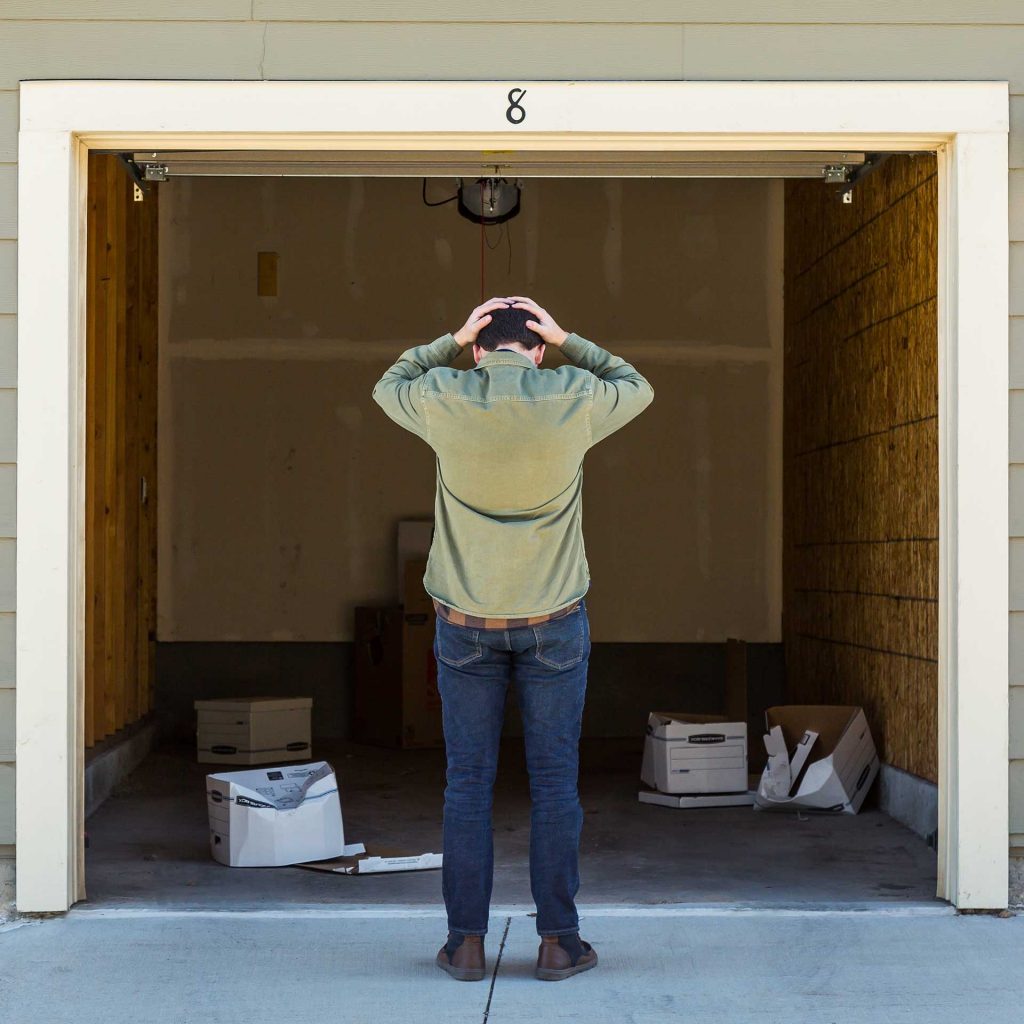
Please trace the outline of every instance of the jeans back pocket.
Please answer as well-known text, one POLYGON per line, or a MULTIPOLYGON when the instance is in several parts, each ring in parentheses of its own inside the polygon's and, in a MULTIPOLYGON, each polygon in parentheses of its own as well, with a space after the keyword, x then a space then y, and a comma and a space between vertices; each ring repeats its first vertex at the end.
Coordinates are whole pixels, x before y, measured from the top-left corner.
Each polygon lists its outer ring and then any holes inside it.
POLYGON ((584 609, 582 607, 568 615, 533 627, 536 644, 535 658, 547 667, 559 670, 564 670, 582 662, 586 652, 586 622, 584 609))
POLYGON ((482 657, 483 652, 479 637, 480 630, 454 625, 439 617, 436 622, 435 639, 435 654, 438 660, 451 667, 462 667, 482 657))

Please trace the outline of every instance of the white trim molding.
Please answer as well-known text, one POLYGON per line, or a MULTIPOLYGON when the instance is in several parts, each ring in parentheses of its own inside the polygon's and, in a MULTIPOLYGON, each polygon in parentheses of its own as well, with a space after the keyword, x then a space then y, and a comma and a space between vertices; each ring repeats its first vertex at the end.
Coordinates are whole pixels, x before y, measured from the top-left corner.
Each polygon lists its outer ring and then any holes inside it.
POLYGON ((19 137, 17 683, 17 905, 21 911, 62 911, 82 897, 82 685, 84 601, 84 446, 85 158, 89 148, 170 149, 634 152, 650 151, 935 150, 939 153, 940 211, 939 349, 940 405, 939 896, 965 909, 1004 908, 1008 898, 1008 241, 1007 184, 1008 87, 1005 82, 326 82, 42 81, 21 83, 19 137))

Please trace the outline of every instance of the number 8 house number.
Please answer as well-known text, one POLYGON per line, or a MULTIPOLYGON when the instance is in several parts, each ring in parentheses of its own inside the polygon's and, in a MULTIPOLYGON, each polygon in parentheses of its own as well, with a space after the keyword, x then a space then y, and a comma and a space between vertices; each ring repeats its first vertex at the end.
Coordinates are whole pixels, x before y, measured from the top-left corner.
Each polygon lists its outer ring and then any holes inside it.
POLYGON ((526 111, 520 104, 522 97, 526 94, 526 89, 512 88, 507 95, 509 105, 506 110, 505 115, 508 121, 516 126, 525 120, 526 111))

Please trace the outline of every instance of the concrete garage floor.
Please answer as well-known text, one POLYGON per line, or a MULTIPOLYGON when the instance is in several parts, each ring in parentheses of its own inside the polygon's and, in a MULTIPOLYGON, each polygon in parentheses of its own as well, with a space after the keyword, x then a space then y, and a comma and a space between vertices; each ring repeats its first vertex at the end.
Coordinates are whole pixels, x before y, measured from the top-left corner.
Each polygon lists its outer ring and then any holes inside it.
MULTIPOLYGON (((876 809, 867 808, 856 816, 801 816, 732 808, 683 811, 641 804, 636 800, 640 748, 636 741, 593 740, 581 746, 581 796, 585 812, 581 869, 580 905, 720 904, 759 907, 854 907, 867 904, 934 901, 936 855, 920 838, 876 809)), ((208 767, 196 764, 192 747, 160 746, 87 822, 86 880, 89 906, 230 909, 287 908, 333 905, 438 905, 441 899, 439 871, 357 877, 338 876, 299 868, 230 869, 215 863, 209 855, 204 778, 208 767)), ((331 762, 339 777, 347 841, 422 851, 440 850, 443 771, 442 751, 394 751, 343 744, 316 744, 316 756, 331 762)), ((512 739, 504 746, 495 803, 495 907, 531 907, 528 875, 529 799, 520 743, 512 739)))

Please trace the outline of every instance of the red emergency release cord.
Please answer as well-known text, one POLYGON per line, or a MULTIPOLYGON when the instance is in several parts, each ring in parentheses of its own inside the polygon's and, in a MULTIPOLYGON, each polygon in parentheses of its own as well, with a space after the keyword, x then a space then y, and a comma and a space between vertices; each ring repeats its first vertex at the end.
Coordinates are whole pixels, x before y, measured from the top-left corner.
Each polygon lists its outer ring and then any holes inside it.
POLYGON ((485 229, 483 216, 481 213, 480 226, 480 303, 484 303, 485 289, 485 229))

